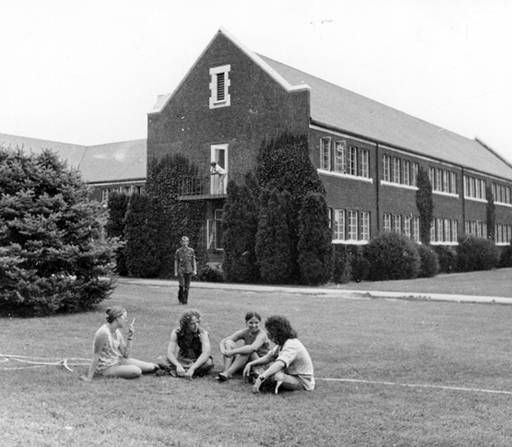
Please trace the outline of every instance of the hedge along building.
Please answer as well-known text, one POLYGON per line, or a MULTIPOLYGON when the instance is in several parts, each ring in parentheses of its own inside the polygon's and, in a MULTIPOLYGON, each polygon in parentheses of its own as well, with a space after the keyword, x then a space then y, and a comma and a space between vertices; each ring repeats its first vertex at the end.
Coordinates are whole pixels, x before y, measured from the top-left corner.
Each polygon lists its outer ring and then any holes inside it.
POLYGON ((363 244, 381 231, 395 231, 419 241, 419 215, 416 205, 416 177, 420 165, 428 171, 433 188, 434 214, 431 236, 432 244, 456 244, 458 237, 464 234, 486 237, 486 185, 490 185, 494 194, 497 245, 505 245, 512 237, 512 165, 481 142, 463 137, 251 51, 221 28, 171 95, 160 95, 152 112, 148 113, 148 159, 159 159, 168 154, 182 153, 198 166, 201 175, 189 179, 182 185, 179 200, 206 200, 205 228, 207 249, 222 249, 222 208, 226 193, 225 184, 230 180, 242 183, 244 174, 255 169, 257 155, 262 142, 285 131, 308 136, 310 158, 326 188, 334 243, 363 244), (210 174, 210 164, 214 160, 225 172, 222 177, 210 174))
POLYGON ((0 146, 9 148, 14 150, 18 148, 24 151, 39 153, 47 149, 57 154, 59 158, 67 162, 68 166, 79 170, 84 181, 91 187, 90 198, 106 203, 111 192, 138 193, 144 190, 146 178, 146 140, 143 139, 89 146, 80 145, 5 134, 0 134, 0 146))

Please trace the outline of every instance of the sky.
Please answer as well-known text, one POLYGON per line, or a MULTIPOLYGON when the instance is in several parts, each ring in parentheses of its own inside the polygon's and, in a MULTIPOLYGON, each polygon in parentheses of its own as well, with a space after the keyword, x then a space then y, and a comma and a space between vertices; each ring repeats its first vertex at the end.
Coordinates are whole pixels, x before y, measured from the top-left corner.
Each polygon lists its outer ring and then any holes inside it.
POLYGON ((173 91, 221 26, 249 49, 470 138, 478 137, 512 163, 511 109, 512 105, 512 1, 506 0, 314 0, 205 1, 123 0, 65 0, 19 0, 0 3, 0 133, 88 145, 144 138, 147 132, 147 115, 159 95, 173 91))

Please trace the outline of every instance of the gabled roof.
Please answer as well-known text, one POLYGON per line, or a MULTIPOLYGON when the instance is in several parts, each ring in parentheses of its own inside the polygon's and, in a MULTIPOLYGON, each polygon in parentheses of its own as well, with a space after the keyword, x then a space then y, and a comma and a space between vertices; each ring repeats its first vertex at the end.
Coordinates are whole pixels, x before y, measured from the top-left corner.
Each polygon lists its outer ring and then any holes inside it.
POLYGON ((69 167, 79 169, 84 180, 90 183, 123 181, 146 178, 146 167, 147 161, 146 140, 143 139, 89 146, 78 145, 52 141, 5 134, 0 134, 0 145, 12 149, 20 148, 25 151, 36 153, 41 153, 44 149, 48 149, 55 153, 63 160, 67 161, 69 167))
POLYGON ((450 131, 422 120, 316 77, 264 56, 259 56, 292 85, 301 85, 306 84, 310 87, 311 119, 316 122, 365 137, 372 140, 432 157, 496 176, 512 179, 512 165, 486 146, 450 131))

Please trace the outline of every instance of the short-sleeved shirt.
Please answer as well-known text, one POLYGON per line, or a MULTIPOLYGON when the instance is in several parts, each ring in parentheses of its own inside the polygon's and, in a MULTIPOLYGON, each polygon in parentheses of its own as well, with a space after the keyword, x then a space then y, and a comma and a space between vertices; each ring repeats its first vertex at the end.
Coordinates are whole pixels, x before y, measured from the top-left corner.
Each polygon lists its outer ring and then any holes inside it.
POLYGON ((315 384, 313 364, 310 355, 300 340, 296 338, 288 339, 281 348, 277 345, 272 351, 275 357, 275 359, 283 362, 285 366, 284 373, 295 376, 299 379, 304 387, 304 389, 310 391, 314 389, 315 384))
POLYGON ((119 364, 123 357, 121 351, 121 347, 124 343, 123 336, 118 328, 113 335, 107 324, 103 324, 95 333, 93 344, 93 349, 96 353, 96 344, 100 342, 103 346, 99 354, 99 358, 97 367, 95 372, 100 374, 110 367, 119 364))
POLYGON ((195 253, 193 249, 189 247, 182 247, 175 251, 175 259, 177 263, 177 268, 179 273, 194 273, 194 267, 195 253))

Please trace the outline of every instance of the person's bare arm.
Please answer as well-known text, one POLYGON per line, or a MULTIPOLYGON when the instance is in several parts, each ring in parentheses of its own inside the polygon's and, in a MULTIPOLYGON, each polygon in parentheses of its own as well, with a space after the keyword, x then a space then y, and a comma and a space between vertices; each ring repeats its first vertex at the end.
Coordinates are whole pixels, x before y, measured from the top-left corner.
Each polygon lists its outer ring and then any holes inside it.
POLYGON ((197 359, 190 367, 187 371, 185 375, 186 378, 191 379, 194 374, 196 369, 203 364, 208 360, 211 354, 211 348, 209 339, 208 335, 206 331, 202 331, 200 335, 202 350, 201 355, 197 359))
POLYGON ((178 376, 182 376, 185 374, 185 370, 179 361, 176 356, 178 351, 178 347, 177 340, 176 330, 173 330, 171 334, 170 341, 168 346, 167 355, 168 360, 176 367, 176 371, 178 376))

